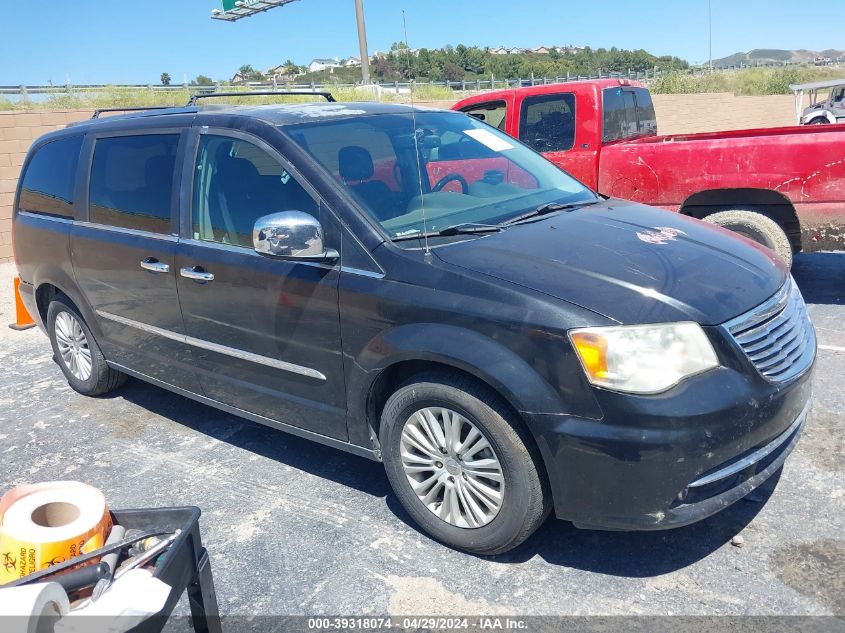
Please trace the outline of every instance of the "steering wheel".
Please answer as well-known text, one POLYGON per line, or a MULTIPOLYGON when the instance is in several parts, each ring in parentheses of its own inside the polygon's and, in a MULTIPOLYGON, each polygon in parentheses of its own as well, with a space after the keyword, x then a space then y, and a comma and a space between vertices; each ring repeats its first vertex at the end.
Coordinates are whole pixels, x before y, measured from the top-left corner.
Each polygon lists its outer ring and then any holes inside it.
POLYGON ((452 173, 447 175, 437 182, 432 188, 432 192, 440 192, 448 183, 455 181, 460 183, 463 194, 468 194, 469 185, 464 177, 456 173, 452 173))

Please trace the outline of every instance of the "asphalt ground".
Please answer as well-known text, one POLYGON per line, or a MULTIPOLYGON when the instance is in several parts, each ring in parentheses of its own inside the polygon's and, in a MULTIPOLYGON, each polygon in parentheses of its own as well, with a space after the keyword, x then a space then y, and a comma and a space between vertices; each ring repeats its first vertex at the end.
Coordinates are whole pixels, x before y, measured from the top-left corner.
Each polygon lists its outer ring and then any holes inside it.
POLYGON ((0 268, 0 491, 28 482, 76 478, 103 489, 113 508, 196 505, 202 508, 201 533, 210 552, 221 614, 468 615, 845 615, 845 266, 845 252, 797 255, 793 273, 809 306, 819 338, 814 403, 801 441, 781 472, 751 496, 703 522, 671 531, 640 533, 582 531, 552 517, 519 549, 491 559, 448 550, 420 532, 400 507, 379 464, 243 420, 133 379, 114 395, 92 400, 72 392, 51 357, 49 342, 39 330, 12 332, 11 264, 0 268), (730 542, 741 535, 741 548, 730 542))

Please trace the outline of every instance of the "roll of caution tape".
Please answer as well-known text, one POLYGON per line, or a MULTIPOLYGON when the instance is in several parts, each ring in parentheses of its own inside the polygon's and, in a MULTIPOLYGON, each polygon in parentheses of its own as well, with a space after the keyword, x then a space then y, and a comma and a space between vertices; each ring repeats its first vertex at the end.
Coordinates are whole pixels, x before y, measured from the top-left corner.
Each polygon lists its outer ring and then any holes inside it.
POLYGON ((64 481, 19 486, 0 498, 0 585, 102 547, 111 526, 110 514, 103 494, 95 488, 79 482, 64 481))

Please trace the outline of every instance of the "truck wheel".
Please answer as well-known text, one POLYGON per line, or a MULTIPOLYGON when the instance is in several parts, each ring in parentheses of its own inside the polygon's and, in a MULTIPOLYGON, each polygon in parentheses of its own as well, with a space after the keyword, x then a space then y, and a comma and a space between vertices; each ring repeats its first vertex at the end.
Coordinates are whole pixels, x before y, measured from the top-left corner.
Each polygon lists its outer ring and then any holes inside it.
POLYGON ((418 376, 395 392, 386 403, 381 419, 380 438, 386 471, 394 492, 408 513, 426 532, 444 544, 473 553, 490 555, 505 552, 519 545, 535 531, 547 516, 550 509, 548 487, 541 469, 541 460, 528 433, 495 393, 463 377, 437 372, 418 376))
POLYGON ((704 220, 740 234, 773 250, 786 264, 789 269, 792 264, 792 249, 789 239, 783 229, 772 219, 758 212, 746 210, 729 210, 715 213, 705 217, 704 220))
POLYGON ((101 395, 116 389, 124 383, 128 376, 109 367, 104 358, 101 351, 84 320, 76 308, 65 295, 58 294, 48 307, 47 322, 48 333, 56 361, 64 374, 70 386, 76 391, 84 395, 93 396, 101 395))
POLYGON ((809 122, 809 125, 814 125, 829 124, 829 120, 825 117, 816 117, 809 122))

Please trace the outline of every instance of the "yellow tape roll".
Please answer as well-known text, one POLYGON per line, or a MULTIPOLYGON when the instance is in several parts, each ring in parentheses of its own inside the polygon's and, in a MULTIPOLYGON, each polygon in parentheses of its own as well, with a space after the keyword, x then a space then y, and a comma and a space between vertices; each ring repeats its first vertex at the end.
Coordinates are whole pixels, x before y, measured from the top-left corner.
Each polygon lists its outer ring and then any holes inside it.
POLYGON ((102 547, 111 528, 110 514, 103 494, 95 488, 79 482, 62 481, 20 486, 10 491, 0 499, 0 585, 102 547))

